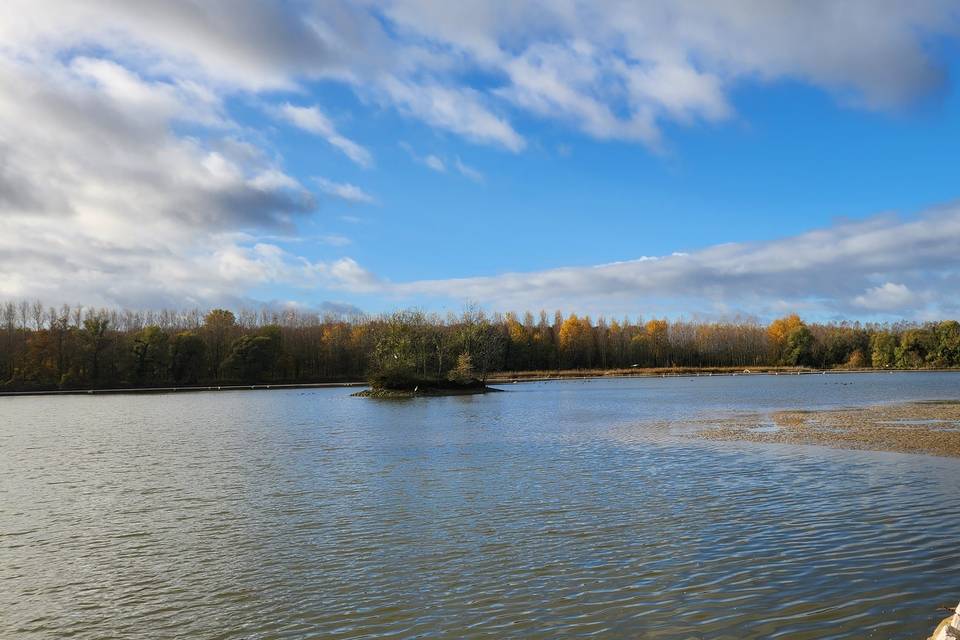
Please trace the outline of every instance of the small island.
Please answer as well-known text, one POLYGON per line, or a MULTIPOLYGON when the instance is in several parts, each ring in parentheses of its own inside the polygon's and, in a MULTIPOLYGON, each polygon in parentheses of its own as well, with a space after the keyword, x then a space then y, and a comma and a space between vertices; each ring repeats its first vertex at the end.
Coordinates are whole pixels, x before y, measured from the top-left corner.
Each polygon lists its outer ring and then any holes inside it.
POLYGON ((413 370, 408 366, 400 366, 400 358, 387 358, 369 379, 370 388, 353 394, 356 397, 367 397, 385 399, 410 398, 420 396, 435 396, 472 395, 500 391, 486 385, 485 380, 476 376, 470 354, 462 353, 458 358, 456 364, 445 376, 426 376, 413 370))
POLYGON ((464 384, 443 380, 425 380, 414 383, 408 383, 398 386, 373 385, 368 389, 351 394, 356 397, 365 397, 386 399, 403 398, 410 398, 420 396, 434 397, 438 396, 471 395, 500 391, 499 389, 495 389, 478 380, 473 380, 464 384))

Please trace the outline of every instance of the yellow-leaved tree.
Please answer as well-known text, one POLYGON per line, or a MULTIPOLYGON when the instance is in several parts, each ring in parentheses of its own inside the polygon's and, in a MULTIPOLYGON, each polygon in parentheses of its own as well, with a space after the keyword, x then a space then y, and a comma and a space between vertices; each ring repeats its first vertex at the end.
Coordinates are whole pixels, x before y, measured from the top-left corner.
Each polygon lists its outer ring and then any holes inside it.
POLYGON ((812 341, 812 337, 805 324, 796 313, 775 320, 768 326, 767 334, 774 352, 775 358, 778 363, 792 365, 805 364, 812 341))
POLYGON ((779 351, 786 343, 787 338, 791 332, 805 324, 796 313, 775 320, 767 327, 767 334, 771 342, 779 351))
POLYGON ((653 360, 653 366, 660 367, 669 365, 669 327, 668 323, 665 319, 661 320, 654 319, 646 322, 645 329, 649 346, 653 360))

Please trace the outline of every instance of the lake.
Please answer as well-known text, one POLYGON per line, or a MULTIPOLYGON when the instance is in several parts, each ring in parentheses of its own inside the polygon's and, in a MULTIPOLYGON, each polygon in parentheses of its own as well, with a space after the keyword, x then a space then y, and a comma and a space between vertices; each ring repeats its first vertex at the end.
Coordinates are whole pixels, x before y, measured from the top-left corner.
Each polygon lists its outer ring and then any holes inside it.
POLYGON ((960 596, 960 459, 795 446, 703 441, 691 438, 683 422, 735 411, 836 407, 905 400, 960 398, 960 373, 881 373, 867 374, 620 379, 504 385, 507 392, 478 396, 382 401, 350 397, 350 388, 193 393, 0 398, 0 638, 399 638, 562 637, 641 638, 925 638, 960 596))

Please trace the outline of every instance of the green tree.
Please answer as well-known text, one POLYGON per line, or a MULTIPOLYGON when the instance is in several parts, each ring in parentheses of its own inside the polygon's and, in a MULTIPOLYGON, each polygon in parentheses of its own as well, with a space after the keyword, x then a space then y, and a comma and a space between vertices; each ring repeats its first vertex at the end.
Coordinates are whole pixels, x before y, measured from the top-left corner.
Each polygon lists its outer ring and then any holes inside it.
POLYGON ((104 375, 103 354, 109 345, 109 337, 107 332, 109 325, 109 321, 103 314, 85 318, 83 322, 83 329, 81 333, 81 341, 84 348, 85 361, 87 365, 86 372, 86 380, 91 387, 95 388, 102 383, 104 375))
POLYGON ((472 362, 481 380, 485 382, 490 371, 501 368, 506 337, 503 331, 497 326, 484 319, 474 327, 472 346, 470 353, 472 362))
POLYGON ((887 331, 880 331, 873 334, 870 339, 870 345, 871 363, 874 368, 890 368, 896 365, 896 354, 897 340, 896 336, 887 331))
POLYGON ((166 379, 169 369, 169 355, 168 336, 161 328, 155 325, 151 325, 142 330, 136 337, 133 344, 133 352, 135 360, 135 378, 137 382, 155 384, 166 379))
POLYGON ((279 326, 267 326, 260 330, 259 334, 242 336, 234 341, 230 352, 223 364, 223 369, 231 375, 245 382, 256 382, 268 379, 280 357, 281 337, 279 326))
POLYGON ((801 366, 810 365, 812 360, 814 340, 813 335, 809 328, 806 325, 802 324, 791 330, 787 336, 783 351, 782 360, 784 364, 795 366, 801 366))
POLYGON ((822 339, 822 344, 820 349, 822 366, 846 365, 858 350, 861 354, 869 349, 869 337, 863 330, 846 327, 834 327, 826 331, 826 335, 822 339))
POLYGON ((937 324, 934 329, 936 340, 931 360, 932 364, 939 367, 948 367, 960 365, 960 322, 953 320, 946 320, 937 324))
POLYGON ((236 317, 231 311, 222 309, 213 309, 204 318, 203 335, 205 339, 210 368, 209 373, 212 378, 219 379, 222 373, 224 360, 228 353, 228 349, 237 334, 236 317))
POLYGON ((899 344, 895 350, 896 365, 901 368, 920 368, 926 364, 928 355, 934 352, 935 344, 935 337, 929 329, 924 328, 908 329, 901 335, 899 344))
POLYGON ((417 363, 411 327, 406 321, 403 314, 397 313, 386 318, 378 329, 379 333, 370 360, 371 381, 374 386, 381 386, 386 388, 406 386, 417 382, 417 363))
POLYGON ((202 375, 206 345, 200 336, 192 332, 181 332, 174 336, 170 345, 170 371, 172 379, 175 384, 196 384, 202 375))

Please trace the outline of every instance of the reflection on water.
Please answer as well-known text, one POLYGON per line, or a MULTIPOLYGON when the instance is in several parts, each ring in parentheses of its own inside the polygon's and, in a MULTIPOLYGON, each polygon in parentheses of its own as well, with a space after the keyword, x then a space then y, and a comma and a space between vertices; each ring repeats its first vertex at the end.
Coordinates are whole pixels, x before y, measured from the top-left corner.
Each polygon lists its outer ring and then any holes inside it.
POLYGON ((960 461, 906 455, 690 440, 663 423, 722 411, 837 406, 896 400, 958 397, 959 376, 947 374, 880 374, 875 375, 618 380, 510 385, 509 393, 388 403, 348 397, 351 389, 119 396, 0 399, 0 637, 287 638, 449 637, 850 638, 923 638, 941 617, 935 607, 960 598, 960 461))

